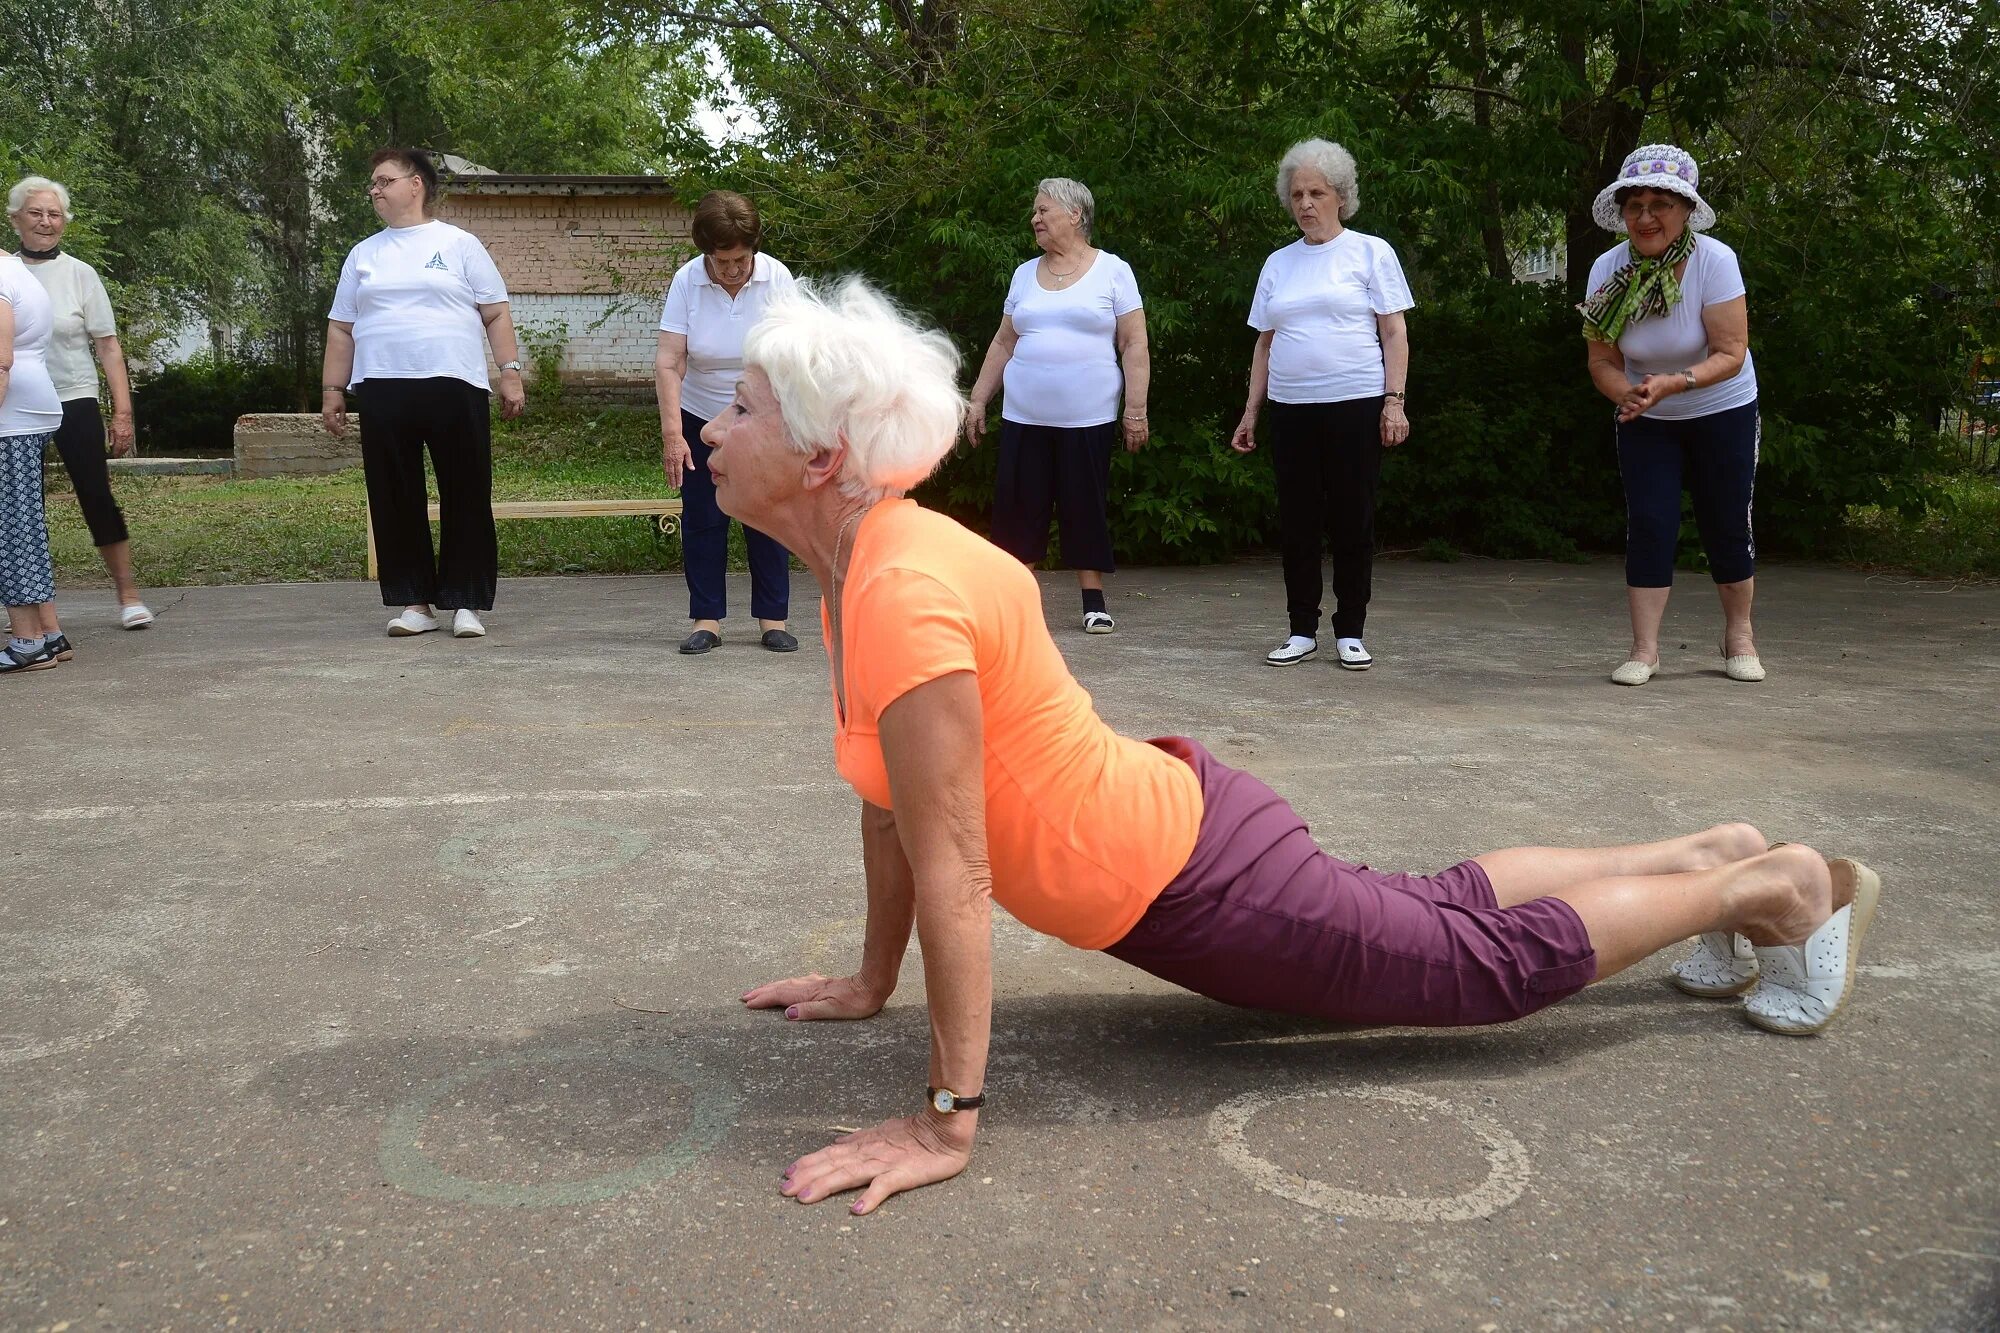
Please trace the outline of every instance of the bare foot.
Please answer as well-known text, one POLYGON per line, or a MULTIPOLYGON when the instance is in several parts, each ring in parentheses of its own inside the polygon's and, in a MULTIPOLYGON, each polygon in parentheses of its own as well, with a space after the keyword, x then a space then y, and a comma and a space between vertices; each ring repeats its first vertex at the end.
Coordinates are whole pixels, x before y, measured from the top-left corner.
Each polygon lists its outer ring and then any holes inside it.
POLYGON ((1747 629, 1732 631, 1726 631, 1722 646, 1724 656, 1757 655, 1753 633, 1747 629))
POLYGON ((1743 864, 1739 888, 1745 901, 1735 929, 1750 939, 1753 945, 1768 946, 1803 943, 1835 910, 1832 873, 1819 852, 1796 842, 1771 850, 1743 864))

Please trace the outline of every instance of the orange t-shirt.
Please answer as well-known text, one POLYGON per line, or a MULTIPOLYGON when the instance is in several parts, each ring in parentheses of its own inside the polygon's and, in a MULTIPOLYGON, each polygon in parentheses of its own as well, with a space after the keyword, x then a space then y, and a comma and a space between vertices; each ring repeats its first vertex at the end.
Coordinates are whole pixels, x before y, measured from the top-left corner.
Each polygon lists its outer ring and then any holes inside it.
POLYGON ((838 770, 863 799, 885 809, 894 808, 878 730, 882 710, 918 685, 958 671, 975 672, 981 700, 988 851, 995 899, 1025 925, 1081 948, 1100 949, 1121 940, 1192 855, 1204 805, 1193 768, 1156 747, 1120 736, 1097 718, 1088 695, 1071 676, 1045 625, 1038 583, 1019 562, 950 519, 902 499, 882 502, 860 522, 842 589, 848 714, 843 719, 835 693, 835 754, 838 770))

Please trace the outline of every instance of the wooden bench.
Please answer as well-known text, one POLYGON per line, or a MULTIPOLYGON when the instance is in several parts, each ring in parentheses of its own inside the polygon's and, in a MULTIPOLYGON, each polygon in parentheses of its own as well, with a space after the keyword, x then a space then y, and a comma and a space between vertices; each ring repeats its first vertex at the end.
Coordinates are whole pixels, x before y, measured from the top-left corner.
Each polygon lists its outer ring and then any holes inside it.
MULTIPOLYGON (((491 508, 495 520, 509 519, 564 518, 637 515, 653 518, 662 534, 670 535, 678 530, 683 500, 675 498, 506 501, 492 503, 491 508)), ((378 577, 377 551, 370 512, 367 518, 367 572, 370 579, 378 577)), ((435 520, 440 516, 440 506, 434 503, 427 507, 428 518, 435 520)))

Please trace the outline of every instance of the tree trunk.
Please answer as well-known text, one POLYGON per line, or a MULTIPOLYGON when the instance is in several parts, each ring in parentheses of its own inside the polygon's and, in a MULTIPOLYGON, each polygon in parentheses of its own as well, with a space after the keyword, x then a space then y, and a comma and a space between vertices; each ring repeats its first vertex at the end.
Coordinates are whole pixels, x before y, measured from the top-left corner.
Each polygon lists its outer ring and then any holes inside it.
MULTIPOLYGON (((1474 94, 1474 120, 1483 149, 1482 158, 1483 193, 1480 231, 1491 277, 1498 281, 1510 281, 1513 276, 1512 265, 1507 253, 1499 188, 1492 168, 1499 155, 1493 151, 1491 98, 1483 91, 1474 94)), ((1476 8, 1470 12, 1468 20, 1470 53, 1475 64, 1475 88, 1488 89, 1491 75, 1483 11, 1476 8)))

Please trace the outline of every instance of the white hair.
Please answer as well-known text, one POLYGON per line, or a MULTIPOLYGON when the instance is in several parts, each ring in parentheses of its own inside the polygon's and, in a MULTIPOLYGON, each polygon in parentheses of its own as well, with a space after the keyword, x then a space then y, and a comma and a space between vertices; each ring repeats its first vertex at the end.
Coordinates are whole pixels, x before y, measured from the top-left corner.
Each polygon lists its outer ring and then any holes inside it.
POLYGON ((1339 217, 1344 222, 1358 211, 1360 200, 1356 163, 1351 154, 1339 144, 1316 138, 1299 142, 1291 147, 1282 159, 1277 172, 1276 189, 1280 203, 1290 211, 1292 179, 1299 169, 1308 168, 1318 171, 1340 199, 1339 217))
POLYGON ((745 338, 744 363, 762 370, 774 390, 791 444, 803 454, 844 444, 848 453, 838 485, 845 496, 873 500, 901 494, 925 480, 951 451, 966 403, 957 386, 959 354, 944 333, 922 327, 858 277, 847 277, 829 290, 802 279, 794 293, 775 300, 745 338))
POLYGON ((7 196, 7 212, 10 216, 22 212, 31 196, 45 192, 54 192, 66 222, 73 220, 68 191, 62 184, 38 175, 30 175, 23 178, 12 186, 7 196))
POLYGON ((1036 185, 1036 195, 1048 197, 1060 207, 1076 216, 1079 229, 1086 239, 1090 236, 1094 219, 1094 199, 1088 187, 1073 178, 1044 178, 1036 185))

